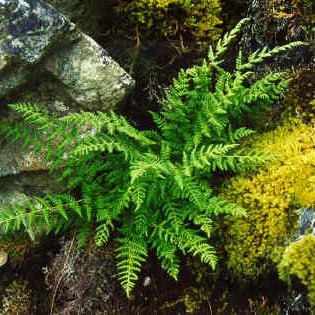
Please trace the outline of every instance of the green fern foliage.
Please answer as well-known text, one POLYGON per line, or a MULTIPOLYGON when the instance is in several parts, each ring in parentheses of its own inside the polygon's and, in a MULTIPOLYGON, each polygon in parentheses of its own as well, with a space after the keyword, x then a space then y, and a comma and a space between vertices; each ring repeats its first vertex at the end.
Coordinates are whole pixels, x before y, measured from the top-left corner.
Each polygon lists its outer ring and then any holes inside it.
MULTIPOLYGON (((266 157, 265 153, 249 151, 243 146, 243 140, 254 132, 242 126, 244 112, 256 113, 282 93, 289 81, 278 82, 283 73, 270 74, 253 83, 253 72, 243 72, 259 60, 284 49, 256 52, 244 64, 241 52, 236 61, 236 71, 231 74, 219 66, 223 61, 220 57, 245 23, 245 18, 213 48, 210 47, 208 58, 202 64, 180 72, 167 94, 160 113, 151 113, 158 130, 138 130, 123 117, 115 113, 89 112, 76 113, 60 118, 29 104, 12 104, 8 106, 21 114, 27 124, 1 125, 0 132, 14 141, 23 140, 26 147, 32 140, 37 149, 46 153, 46 161, 52 163, 51 171, 58 169, 62 171, 59 180, 65 183, 70 191, 77 191, 76 199, 71 194, 54 196, 48 195, 44 198, 35 197, 21 205, 16 205, 0 211, 0 228, 7 233, 25 229, 33 238, 37 231, 60 232, 70 227, 78 228, 79 243, 83 246, 91 230, 97 245, 101 246, 109 240, 113 232, 118 235, 119 246, 117 252, 119 279, 128 296, 136 283, 141 267, 150 249, 154 249, 163 267, 173 278, 178 279, 180 264, 178 253, 198 255, 202 261, 215 268, 217 260, 214 248, 209 243, 212 230, 212 217, 219 214, 244 215, 244 209, 212 195, 212 180, 218 170, 236 172, 260 165, 266 157), (80 136, 84 129, 85 137, 80 136)), ((286 49, 293 47, 298 44, 292 43, 286 49)))

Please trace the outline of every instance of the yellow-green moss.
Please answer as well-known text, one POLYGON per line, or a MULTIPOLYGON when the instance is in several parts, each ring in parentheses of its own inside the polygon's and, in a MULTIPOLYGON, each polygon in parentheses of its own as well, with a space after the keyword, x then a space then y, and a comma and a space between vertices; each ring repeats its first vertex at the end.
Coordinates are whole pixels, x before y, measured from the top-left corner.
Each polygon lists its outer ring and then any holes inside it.
POLYGON ((313 124, 306 124, 298 119, 293 119, 275 130, 258 136, 254 141, 253 147, 260 150, 275 152, 279 155, 270 161, 255 174, 246 174, 233 178, 226 186, 223 192, 223 197, 236 202, 247 210, 247 217, 224 218, 229 222, 220 229, 225 232, 220 232, 223 239, 224 249, 228 256, 227 264, 232 273, 239 278, 248 279, 255 279, 267 271, 273 261, 277 263, 281 257, 286 241, 295 233, 297 225, 297 215, 296 210, 300 207, 311 207, 315 205, 315 132, 313 124))
POLYGON ((302 236, 299 240, 292 243, 286 249, 284 253, 281 261, 278 267, 280 277, 284 280, 290 282, 290 276, 294 275, 298 276, 301 280, 303 284, 307 286, 309 291, 310 303, 315 307, 315 239, 314 235, 310 234, 308 235, 302 236))
POLYGON ((221 9, 219 0, 200 0, 196 1, 190 0, 138 0, 128 1, 118 0, 118 5, 115 7, 118 14, 122 14, 125 18, 126 23, 125 27, 129 31, 128 35, 139 42, 143 39, 156 40, 168 40, 173 47, 179 51, 184 51, 188 49, 186 45, 189 41, 193 41, 194 46, 198 45, 200 49, 205 47, 210 40, 215 40, 220 37, 221 31, 217 26, 222 23, 219 16, 221 9))
POLYGON ((205 301, 209 300, 210 296, 211 296, 211 292, 208 292, 207 289, 203 288, 190 287, 186 289, 185 290, 185 291, 181 297, 180 297, 176 300, 172 302, 167 302, 163 304, 160 308, 160 310, 172 309, 177 306, 177 305, 183 303, 185 306, 187 314, 188 313, 193 313, 197 311, 202 311, 201 307, 205 301))

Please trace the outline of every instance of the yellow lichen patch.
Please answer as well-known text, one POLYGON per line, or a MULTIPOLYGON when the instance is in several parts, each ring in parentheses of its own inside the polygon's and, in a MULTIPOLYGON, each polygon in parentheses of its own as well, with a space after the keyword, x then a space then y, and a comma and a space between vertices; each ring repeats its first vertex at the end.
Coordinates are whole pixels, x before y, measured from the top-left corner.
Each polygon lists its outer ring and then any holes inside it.
POLYGON ((222 193, 223 197, 236 202, 247 210, 247 217, 229 217, 224 240, 224 248, 228 256, 228 266, 233 273, 242 278, 256 278, 265 272, 273 261, 278 262, 284 249, 284 245, 296 231, 297 219, 296 210, 300 207, 310 207, 315 205, 315 129, 312 123, 307 124, 298 119, 292 119, 273 131, 257 136, 254 140, 253 148, 277 154, 257 172, 252 174, 243 174, 232 179, 225 187, 222 193))
POLYGON ((315 306, 315 239, 314 235, 310 234, 302 237, 297 241, 292 243, 285 251, 282 259, 278 267, 279 273, 281 278, 290 282, 290 276, 295 275, 299 277, 304 285, 308 286, 310 300, 311 304, 315 306))

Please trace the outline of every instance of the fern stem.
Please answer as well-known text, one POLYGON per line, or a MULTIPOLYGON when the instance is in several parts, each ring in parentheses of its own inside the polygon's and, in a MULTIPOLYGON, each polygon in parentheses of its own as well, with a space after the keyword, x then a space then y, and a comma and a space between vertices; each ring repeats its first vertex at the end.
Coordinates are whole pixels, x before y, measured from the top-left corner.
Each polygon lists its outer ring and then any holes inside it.
MULTIPOLYGON (((14 220, 16 220, 27 216, 31 214, 43 212, 49 210, 47 211, 52 211, 59 208, 66 206, 71 204, 73 202, 68 202, 70 203, 67 203, 55 206, 44 208, 39 209, 31 212, 25 212, 23 213, 0 221, 0 225, 5 224, 14 220)), ((79 203, 85 201, 85 199, 84 198, 77 201, 75 202, 79 203)), ((6 210, 2 210, 0 211, 4 211, 6 210)))

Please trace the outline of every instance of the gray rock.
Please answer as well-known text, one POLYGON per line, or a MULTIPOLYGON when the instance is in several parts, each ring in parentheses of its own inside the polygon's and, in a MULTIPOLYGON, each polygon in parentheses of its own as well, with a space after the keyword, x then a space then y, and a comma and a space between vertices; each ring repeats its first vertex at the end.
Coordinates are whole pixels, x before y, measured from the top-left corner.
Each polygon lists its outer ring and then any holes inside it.
MULTIPOLYGON (((39 0, 0 0, 0 122, 13 122, 19 119, 18 115, 5 106, 9 103, 28 102, 47 108, 49 112, 61 117, 80 110, 107 111, 115 108, 123 103, 127 95, 134 88, 134 80, 109 56, 107 52, 92 39, 78 30, 74 24, 48 4, 39 0)), ((22 149, 22 141, 11 144, 1 136, 0 141, 0 209, 34 195, 41 195, 45 192, 55 193, 61 192, 64 187, 52 184, 54 178, 47 175, 50 165, 45 163, 45 154, 42 152, 34 153, 34 146, 30 145, 27 149, 22 149)), ((87 129, 80 136, 84 137, 90 134, 93 130, 87 129)))
POLYGON ((112 108, 123 100, 126 93, 131 87, 131 82, 130 77, 122 68, 118 67, 116 62, 108 55, 106 51, 99 46, 94 40, 84 34, 81 40, 69 47, 55 51, 44 63, 45 68, 55 76, 58 77, 65 87, 71 98, 88 110, 101 110, 106 111, 112 108))
POLYGON ((2 0, 0 3, 0 10, 2 17, 0 26, 1 32, 1 43, 0 48, 2 55, 6 56, 10 59, 15 59, 29 63, 35 63, 39 61, 51 47, 55 42, 63 40, 68 36, 71 25, 64 17, 44 2, 33 0, 2 0))
POLYGON ((293 240, 297 240, 299 239, 308 232, 310 232, 314 234, 315 237, 315 208, 303 208, 299 210, 299 222, 298 220, 299 228, 298 232, 293 238, 293 240))
POLYGON ((0 3, 0 14, 1 14, 0 27, 0 97, 4 96, 12 90, 17 88, 27 82, 30 72, 35 70, 31 65, 38 63, 43 57, 49 51, 54 47, 55 49, 64 42, 70 42, 78 38, 80 34, 74 30, 74 26, 55 10, 45 3, 41 1, 31 0, 2 0, 0 3))
POLYGON ((8 259, 8 254, 4 251, 0 250, 0 267, 6 264, 6 263, 8 259))
POLYGON ((94 41, 76 29, 75 25, 44 2, 39 0, 1 0, 0 5, 0 11, 3 15, 0 21, 0 51, 1 55, 0 64, 0 86, 0 98, 6 95, 12 90, 20 87, 38 71, 42 74, 43 68, 58 78, 73 99, 82 106, 86 101, 87 108, 100 109, 100 105, 107 109, 112 108, 123 101, 125 96, 134 87, 134 81, 116 62, 112 60, 105 50, 94 41), (38 64, 37 69, 33 64, 38 64))

